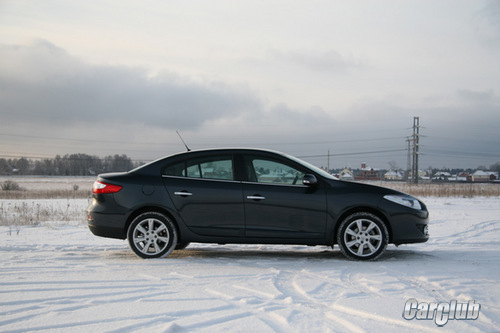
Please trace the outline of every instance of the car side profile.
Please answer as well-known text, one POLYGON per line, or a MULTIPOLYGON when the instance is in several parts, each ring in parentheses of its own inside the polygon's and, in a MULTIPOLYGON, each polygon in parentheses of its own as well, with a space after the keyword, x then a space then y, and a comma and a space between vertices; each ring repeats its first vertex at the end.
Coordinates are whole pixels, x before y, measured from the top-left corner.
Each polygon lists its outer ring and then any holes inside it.
POLYGON ((104 237, 126 239, 134 253, 143 258, 167 257, 173 250, 185 248, 189 243, 290 244, 338 246, 347 258, 357 260, 375 260, 383 254, 388 244, 397 244, 426 242, 429 237, 427 229, 429 214, 424 203, 409 195, 387 188, 339 180, 326 172, 301 160, 283 153, 260 149, 233 148, 190 151, 172 155, 155 161, 128 172, 100 174, 94 184, 92 201, 88 209, 88 226, 93 234, 104 237))

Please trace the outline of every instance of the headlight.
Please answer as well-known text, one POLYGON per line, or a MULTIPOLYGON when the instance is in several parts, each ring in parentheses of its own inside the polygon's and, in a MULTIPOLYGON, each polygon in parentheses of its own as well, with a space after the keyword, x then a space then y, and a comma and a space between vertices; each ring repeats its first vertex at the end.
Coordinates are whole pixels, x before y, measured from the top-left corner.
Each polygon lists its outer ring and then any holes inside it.
POLYGON ((418 200, 410 196, 406 195, 385 195, 384 198, 385 199, 398 204, 411 208, 418 210, 421 210, 422 208, 418 200))

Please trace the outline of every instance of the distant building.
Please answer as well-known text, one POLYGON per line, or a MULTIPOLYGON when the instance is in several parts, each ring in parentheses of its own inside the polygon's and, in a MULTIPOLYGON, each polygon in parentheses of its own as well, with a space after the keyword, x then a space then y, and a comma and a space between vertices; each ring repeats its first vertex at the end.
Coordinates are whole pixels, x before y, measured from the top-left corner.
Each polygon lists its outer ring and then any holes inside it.
POLYGON ((357 180, 381 180, 381 174, 380 170, 376 168, 372 168, 366 165, 366 163, 362 163, 361 165, 361 169, 359 175, 355 176, 356 181, 357 180))
POLYGON ((476 170, 471 176, 471 181, 474 182, 485 182, 494 181, 498 179, 498 173, 489 171, 476 170))
POLYGON ((431 177, 430 177, 428 172, 424 170, 418 170, 418 175, 419 179, 425 182, 429 182, 431 181, 431 177))
POLYGON ((345 168, 338 174, 338 178, 342 180, 352 181, 355 179, 352 170, 345 168))
POLYGON ((396 170, 391 170, 386 173, 385 172, 384 178, 385 180, 398 181, 403 180, 403 175, 400 171, 396 170))
POLYGON ((471 174, 470 176, 468 172, 462 172, 457 175, 457 181, 462 182, 466 182, 471 181, 471 174))
POLYGON ((498 173, 490 171, 477 170, 472 175, 467 172, 463 172, 456 174, 451 174, 447 172, 437 172, 432 178, 432 182, 471 182, 480 183, 493 182, 498 180, 498 173))
POLYGON ((432 178, 432 181, 438 181, 436 182, 443 181, 449 181, 450 177, 451 179, 451 174, 447 172, 439 171, 440 172, 436 172, 432 178))
POLYGON ((464 177, 464 173, 460 173, 462 174, 454 175, 450 175, 452 176, 448 178, 448 181, 453 182, 465 182, 469 181, 468 177, 466 174, 464 177))

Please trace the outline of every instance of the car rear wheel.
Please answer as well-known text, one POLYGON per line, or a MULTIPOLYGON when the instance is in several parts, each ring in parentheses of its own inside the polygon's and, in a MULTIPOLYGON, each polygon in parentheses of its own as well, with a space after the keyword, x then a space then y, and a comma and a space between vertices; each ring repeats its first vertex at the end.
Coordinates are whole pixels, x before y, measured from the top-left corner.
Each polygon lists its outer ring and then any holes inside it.
POLYGON ((169 218, 162 214, 155 212, 148 212, 140 215, 133 220, 128 229, 127 235, 130 248, 134 251, 134 253, 143 258, 152 258, 167 257, 174 249, 177 244, 177 232, 173 222, 169 218))
POLYGON ((381 256, 384 252, 388 243, 388 232, 387 228, 381 219, 370 213, 354 213, 342 221, 338 230, 337 237, 337 242, 342 252, 347 258, 357 260, 374 260, 381 256))

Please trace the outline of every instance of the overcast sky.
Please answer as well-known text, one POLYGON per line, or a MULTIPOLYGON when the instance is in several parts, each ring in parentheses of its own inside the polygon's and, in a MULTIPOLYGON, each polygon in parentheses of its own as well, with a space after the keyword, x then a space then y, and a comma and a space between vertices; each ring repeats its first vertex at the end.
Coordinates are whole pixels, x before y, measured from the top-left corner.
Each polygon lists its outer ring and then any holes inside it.
POLYGON ((93 155, 126 154, 135 160, 149 161, 185 149, 175 131, 180 132, 191 149, 225 146, 245 146, 270 148, 301 157, 319 166, 328 166, 332 168, 359 167, 362 161, 375 168, 388 168, 390 160, 406 170, 408 137, 412 135, 413 117, 420 118, 420 168, 489 166, 500 160, 500 1, 445 0, 413 1, 233 1, 164 1, 158 0, 136 1, 1 0, 0 5, 0 158, 28 157, 40 158, 71 153, 85 153, 93 155))

